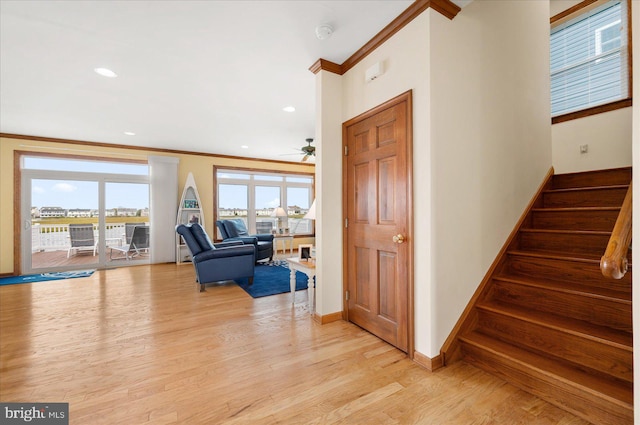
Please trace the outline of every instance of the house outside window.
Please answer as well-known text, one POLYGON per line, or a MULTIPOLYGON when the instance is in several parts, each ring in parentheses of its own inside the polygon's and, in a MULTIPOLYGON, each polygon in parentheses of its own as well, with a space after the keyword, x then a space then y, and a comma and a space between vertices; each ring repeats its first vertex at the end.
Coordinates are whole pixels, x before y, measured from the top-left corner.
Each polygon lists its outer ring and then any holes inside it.
POLYGON ((552 18, 550 45, 551 79, 551 110, 552 118, 624 100, 630 99, 631 88, 629 83, 628 12, 627 0, 604 1, 596 2, 567 17, 556 21, 552 18))
MULTIPOLYGON (((255 170, 217 169, 215 173, 216 187, 216 220, 235 219, 242 219, 251 234, 260 233, 270 233, 284 227, 289 230, 289 234, 298 235, 311 235, 315 232, 313 220, 303 218, 308 211, 314 198, 314 174, 294 174, 255 170), (275 210, 281 206, 287 213, 287 218, 275 217, 275 210)), ((217 228, 217 239, 222 239, 217 228)))

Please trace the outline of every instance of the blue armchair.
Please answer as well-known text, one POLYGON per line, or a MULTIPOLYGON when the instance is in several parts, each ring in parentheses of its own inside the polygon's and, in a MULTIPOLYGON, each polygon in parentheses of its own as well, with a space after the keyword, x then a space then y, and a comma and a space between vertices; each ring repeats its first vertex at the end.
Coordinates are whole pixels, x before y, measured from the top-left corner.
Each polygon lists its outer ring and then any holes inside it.
POLYGON ((271 234, 263 234, 249 235, 245 223, 242 219, 230 219, 226 220, 220 220, 216 221, 216 225, 219 229, 224 242, 229 241, 239 240, 247 244, 253 244, 256 249, 256 261, 267 259, 271 262, 273 258, 273 242, 274 236, 271 234))
POLYGON ((239 241, 225 242, 217 244, 213 244, 201 225, 196 223, 186 225, 182 224, 176 226, 176 232, 182 236, 192 256, 192 262, 195 268, 197 281, 200 285, 200 291, 204 292, 206 283, 249 277, 249 284, 253 283, 255 259, 255 247, 251 244, 246 245, 239 241))

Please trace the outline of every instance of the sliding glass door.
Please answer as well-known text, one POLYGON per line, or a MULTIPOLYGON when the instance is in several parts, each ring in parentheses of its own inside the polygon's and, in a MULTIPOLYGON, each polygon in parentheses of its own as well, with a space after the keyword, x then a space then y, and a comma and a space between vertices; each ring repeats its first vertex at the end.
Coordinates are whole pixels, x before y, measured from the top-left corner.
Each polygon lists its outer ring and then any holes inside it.
POLYGON ((23 236, 31 246, 22 253, 28 265, 27 272, 56 270, 60 268, 75 268, 79 266, 86 268, 98 266, 98 221, 99 203, 98 182, 66 179, 32 178, 26 182, 30 190, 25 190, 29 195, 29 215, 23 214, 23 236))
MULTIPOLYGON (((21 266, 23 274, 111 267, 138 264, 149 261, 149 189, 148 176, 135 168, 141 166, 137 164, 132 168, 139 173, 110 173, 105 171, 118 171, 113 163, 58 159, 28 158, 23 161, 21 187, 21 266), (132 244, 132 232, 136 230, 136 239, 132 244)), ((146 164, 141 170, 147 170, 146 164)))

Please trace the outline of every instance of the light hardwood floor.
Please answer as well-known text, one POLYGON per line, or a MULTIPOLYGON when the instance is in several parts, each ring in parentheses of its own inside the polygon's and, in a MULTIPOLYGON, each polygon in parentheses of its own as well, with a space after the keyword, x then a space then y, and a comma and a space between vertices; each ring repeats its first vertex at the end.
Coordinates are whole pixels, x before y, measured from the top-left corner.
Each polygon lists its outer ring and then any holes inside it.
POLYGON ((204 294, 197 291, 192 266, 167 264, 98 271, 92 277, 0 287, 0 400, 4 402, 69 402, 71 424, 375 424, 562 424, 583 425, 583 421, 462 362, 431 373, 407 359, 404 354, 356 326, 342 321, 320 325, 309 319, 305 292, 297 292, 297 304, 292 308, 288 294, 254 300, 233 283, 209 286, 204 294))

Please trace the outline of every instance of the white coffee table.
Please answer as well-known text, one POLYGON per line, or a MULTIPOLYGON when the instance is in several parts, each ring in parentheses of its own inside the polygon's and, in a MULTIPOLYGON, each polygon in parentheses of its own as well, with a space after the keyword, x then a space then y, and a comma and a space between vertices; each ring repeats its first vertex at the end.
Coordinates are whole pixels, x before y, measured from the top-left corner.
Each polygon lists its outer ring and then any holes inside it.
POLYGON ((309 306, 309 311, 312 315, 315 310, 314 300, 315 286, 314 284, 315 280, 315 260, 309 261, 301 261, 296 257, 286 258, 290 271, 290 287, 292 299, 292 304, 295 304, 296 280, 296 271, 300 271, 305 274, 308 278, 307 286, 309 306))

